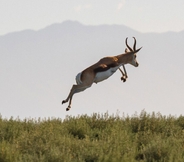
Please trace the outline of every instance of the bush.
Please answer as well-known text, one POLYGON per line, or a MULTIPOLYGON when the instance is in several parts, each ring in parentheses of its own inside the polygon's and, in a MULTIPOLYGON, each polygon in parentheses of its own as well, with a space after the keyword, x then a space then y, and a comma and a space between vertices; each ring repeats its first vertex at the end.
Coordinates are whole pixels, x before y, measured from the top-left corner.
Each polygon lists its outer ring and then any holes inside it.
POLYGON ((0 116, 0 162, 77 162, 99 162, 106 161, 112 162, 123 161, 132 162, 136 161, 145 162, 165 161, 166 162, 172 161, 180 162, 184 161, 184 117, 182 116, 178 117, 178 118, 170 116, 163 116, 159 113, 147 114, 144 110, 138 115, 136 114, 131 117, 108 115, 108 113, 102 114, 94 114, 90 116, 84 115, 75 117, 67 116, 64 120, 52 118, 41 120, 27 119, 23 120, 10 118, 11 119, 4 119, 0 116))

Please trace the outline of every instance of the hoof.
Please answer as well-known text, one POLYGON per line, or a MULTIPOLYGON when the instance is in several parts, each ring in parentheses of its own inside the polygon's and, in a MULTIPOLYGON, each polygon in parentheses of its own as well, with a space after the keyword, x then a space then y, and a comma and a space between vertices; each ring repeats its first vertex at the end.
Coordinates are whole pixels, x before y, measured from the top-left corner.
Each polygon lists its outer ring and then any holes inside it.
POLYGON ((66 103, 65 99, 64 101, 63 99, 62 104, 66 103))
POLYGON ((66 108, 66 111, 69 111, 70 109, 71 108, 66 108))
POLYGON ((121 78, 121 79, 124 83, 126 80, 126 78, 122 77, 121 78))
POLYGON ((69 105, 66 109, 66 111, 69 111, 71 107, 69 105))

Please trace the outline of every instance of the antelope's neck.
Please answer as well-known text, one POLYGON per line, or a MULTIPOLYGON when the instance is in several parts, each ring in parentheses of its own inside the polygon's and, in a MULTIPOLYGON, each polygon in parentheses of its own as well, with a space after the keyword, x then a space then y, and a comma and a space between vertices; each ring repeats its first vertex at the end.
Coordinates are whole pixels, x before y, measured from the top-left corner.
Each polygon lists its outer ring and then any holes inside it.
POLYGON ((128 62, 128 58, 129 58, 127 54, 121 54, 115 57, 119 58, 118 59, 118 63, 121 64, 127 64, 128 62))

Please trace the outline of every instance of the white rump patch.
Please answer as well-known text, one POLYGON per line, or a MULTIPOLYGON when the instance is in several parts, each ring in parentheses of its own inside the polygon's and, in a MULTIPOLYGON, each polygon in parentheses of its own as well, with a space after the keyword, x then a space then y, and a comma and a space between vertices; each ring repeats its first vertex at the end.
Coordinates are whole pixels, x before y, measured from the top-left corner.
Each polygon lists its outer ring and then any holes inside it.
POLYGON ((83 73, 79 72, 81 73, 78 73, 76 77, 76 81, 77 85, 82 84, 81 78, 81 74, 83 73))

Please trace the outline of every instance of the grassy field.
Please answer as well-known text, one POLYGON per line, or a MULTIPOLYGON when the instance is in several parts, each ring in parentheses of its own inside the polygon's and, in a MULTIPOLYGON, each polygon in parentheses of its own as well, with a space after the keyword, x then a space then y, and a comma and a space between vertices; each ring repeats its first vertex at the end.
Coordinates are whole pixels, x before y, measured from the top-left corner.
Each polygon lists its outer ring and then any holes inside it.
POLYGON ((158 113, 148 114, 142 110, 141 114, 130 116, 132 117, 115 115, 110 117, 108 113, 104 114, 94 114, 90 116, 85 115, 76 117, 67 116, 64 120, 52 118, 43 120, 39 119, 28 119, 22 120, 10 118, 11 119, 4 119, 0 116, 0 162, 138 162, 136 161, 143 162, 184 162, 184 116, 177 117, 167 116, 163 116, 158 113))

